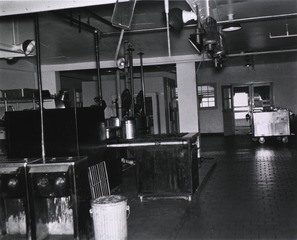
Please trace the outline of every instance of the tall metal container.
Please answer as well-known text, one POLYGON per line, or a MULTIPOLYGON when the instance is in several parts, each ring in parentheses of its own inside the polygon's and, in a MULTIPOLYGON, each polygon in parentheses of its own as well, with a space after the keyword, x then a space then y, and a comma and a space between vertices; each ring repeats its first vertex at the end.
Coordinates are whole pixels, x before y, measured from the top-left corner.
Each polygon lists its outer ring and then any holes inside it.
POLYGON ((61 157, 59 158, 52 158, 46 159, 45 163, 28 165, 29 170, 28 174, 29 182, 29 191, 32 198, 31 205, 32 213, 32 233, 33 239, 39 240, 49 238, 55 236, 63 237, 63 239, 87 239, 92 232, 91 218, 89 213, 91 197, 87 174, 88 170, 88 164, 87 157, 61 157))
POLYGON ((29 203, 30 201, 30 197, 28 191, 28 183, 27 178, 28 170, 27 165, 36 163, 41 161, 37 159, 10 159, 2 158, 0 161, 0 228, 0 232, 4 235, 6 239, 27 239, 31 237, 31 232, 30 219, 32 215, 29 203))

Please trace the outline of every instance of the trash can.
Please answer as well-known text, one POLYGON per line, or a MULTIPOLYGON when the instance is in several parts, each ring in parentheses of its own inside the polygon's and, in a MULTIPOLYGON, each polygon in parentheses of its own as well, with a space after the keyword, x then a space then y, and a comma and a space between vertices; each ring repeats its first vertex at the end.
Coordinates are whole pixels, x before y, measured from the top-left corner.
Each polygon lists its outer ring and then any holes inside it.
POLYGON ((91 212, 93 220, 95 240, 127 240, 127 219, 129 215, 129 207, 127 204, 127 198, 123 196, 115 195, 108 195, 110 196, 105 196, 97 198, 91 201, 91 208, 92 206, 91 212))

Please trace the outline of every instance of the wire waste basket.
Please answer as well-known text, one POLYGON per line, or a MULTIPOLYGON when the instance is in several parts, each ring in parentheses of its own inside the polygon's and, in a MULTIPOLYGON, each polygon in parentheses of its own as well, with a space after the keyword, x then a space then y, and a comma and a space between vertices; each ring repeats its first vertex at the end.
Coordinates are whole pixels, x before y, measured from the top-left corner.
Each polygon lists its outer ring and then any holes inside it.
POLYGON ((106 164, 105 161, 104 161, 89 167, 88 170, 89 183, 90 185, 92 199, 98 198, 98 197, 110 195, 110 188, 109 184, 108 175, 106 168, 106 164))

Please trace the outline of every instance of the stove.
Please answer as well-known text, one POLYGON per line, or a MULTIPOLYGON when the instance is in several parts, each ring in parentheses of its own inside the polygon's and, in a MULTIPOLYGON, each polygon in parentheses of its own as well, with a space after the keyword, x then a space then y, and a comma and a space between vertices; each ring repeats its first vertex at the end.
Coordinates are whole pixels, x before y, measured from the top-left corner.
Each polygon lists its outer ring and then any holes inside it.
POLYGON ((5 156, 0 159, 0 195, 1 199, 0 204, 0 217, 1 215, 0 229, 4 236, 14 238, 18 235, 18 238, 29 238, 31 231, 30 221, 32 214, 29 203, 30 203, 30 196, 28 190, 28 183, 27 179, 28 171, 28 164, 34 164, 40 162, 40 159, 27 158, 21 159, 7 159, 5 156))
POLYGON ((40 240, 55 236, 63 236, 63 239, 85 239, 92 232, 91 228, 92 224, 89 212, 91 196, 88 178, 88 157, 80 156, 82 157, 70 157, 46 158, 43 163, 35 164, 28 164, 28 170, 29 193, 32 198, 31 202, 32 216, 32 238, 40 240))

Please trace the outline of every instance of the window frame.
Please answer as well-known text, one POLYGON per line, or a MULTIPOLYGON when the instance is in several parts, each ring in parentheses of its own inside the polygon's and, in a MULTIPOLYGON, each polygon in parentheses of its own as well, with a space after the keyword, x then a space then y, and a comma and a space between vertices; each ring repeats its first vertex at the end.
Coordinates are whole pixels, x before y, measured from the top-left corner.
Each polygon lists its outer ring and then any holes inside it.
MULTIPOLYGON (((217 94, 216 83, 204 83, 202 84, 198 84, 197 86, 197 90, 198 102, 199 100, 199 87, 213 87, 214 91, 214 106, 203 106, 205 107, 200 106, 200 103, 198 103, 199 107, 199 109, 203 110, 212 109, 216 109, 217 107, 217 96, 218 98, 217 94)), ((208 103, 213 101, 207 101, 208 103)), ((208 99, 210 98, 208 97, 207 97, 208 99)))

